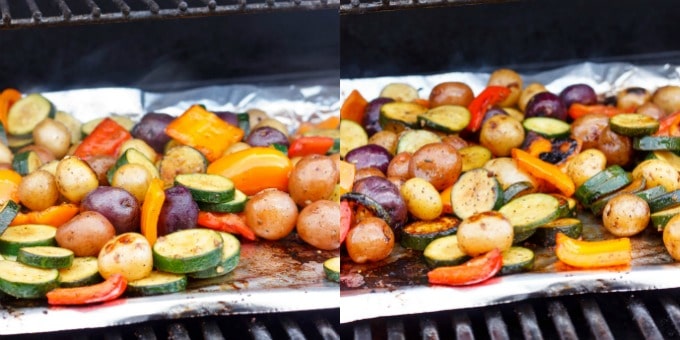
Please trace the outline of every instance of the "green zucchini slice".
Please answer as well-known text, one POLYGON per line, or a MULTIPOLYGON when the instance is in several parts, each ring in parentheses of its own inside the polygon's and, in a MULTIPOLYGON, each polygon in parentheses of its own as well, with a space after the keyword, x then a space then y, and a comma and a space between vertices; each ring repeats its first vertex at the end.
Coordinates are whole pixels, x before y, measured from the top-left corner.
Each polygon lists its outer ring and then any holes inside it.
POLYGON ((74 254, 71 250, 59 247, 49 246, 36 246, 32 247, 26 247, 20 248, 17 257, 17 261, 34 267, 51 269, 52 268, 56 269, 67 268, 71 266, 74 258, 74 254))
POLYGON ((137 164, 143 166, 149 173, 153 178, 160 178, 159 172, 154 163, 149 160, 145 155, 136 149, 130 148, 125 151, 118 159, 114 165, 107 171, 107 178, 110 184, 111 183, 114 175, 117 170, 124 165, 129 164, 137 164))
POLYGON ((469 124, 471 117, 469 110, 465 107, 456 105, 443 105, 429 110, 416 118, 421 127, 449 133, 456 133, 464 129, 469 124))
POLYGON ((426 262, 430 267, 451 266, 457 265, 466 261, 471 258, 459 249, 457 235, 453 234, 435 239, 426 247, 423 253, 426 262))
POLYGON ((345 119, 340 121, 340 155, 344 158, 347 153, 352 150, 367 144, 368 142, 368 136, 366 132, 363 127, 355 122, 350 120, 345 119))
POLYGON ((447 216, 443 216, 431 221, 418 221, 410 223, 401 229, 401 237, 400 244, 406 248, 423 251, 429 243, 436 238, 456 233, 460 220, 456 218, 447 216))
POLYGON ((513 246, 501 253, 502 257, 502 266, 500 271, 500 275, 505 275, 528 271, 533 267, 535 256, 533 251, 525 247, 513 246))
POLYGON ((462 161, 462 172, 466 172, 473 169, 482 168, 492 157, 492 153, 488 148, 478 145, 473 145, 471 146, 464 147, 457 151, 461 157, 462 161))
POLYGON ((17 172, 23 176, 27 175, 38 169, 42 164, 42 162, 37 153, 29 150, 30 151, 24 151, 16 154, 12 162, 12 168, 17 172))
POLYGON ((379 122, 383 130, 393 131, 397 132, 401 131, 406 127, 415 129, 418 128, 418 117, 428 111, 427 108, 419 104, 408 102, 391 102, 383 105, 380 110, 379 122))
POLYGON ((180 174, 175 177, 175 184, 184 186, 189 189, 195 201, 199 202, 218 203, 228 201, 234 199, 234 185, 231 180, 221 175, 197 173, 198 174, 180 174))
POLYGON ((611 166, 595 175, 582 184, 575 192, 575 196, 583 205, 588 206, 598 199, 606 195, 614 192, 630 184, 632 179, 630 174, 617 165, 611 166))
POLYGON ((9 226, 0 237, 0 253, 8 255, 17 256, 20 248, 24 247, 39 246, 51 246, 55 245, 55 237, 57 228, 48 225, 32 224, 9 226))
POLYGON ((514 244, 523 241, 530 237, 538 227, 554 220, 564 215, 563 214, 560 201, 555 197, 547 194, 539 193, 534 193, 522 196, 511 201, 499 209, 499 212, 509 219, 514 229, 514 244))
POLYGON ((0 291, 17 298, 23 298, 32 299, 45 297, 46 293, 58 287, 59 283, 59 271, 55 269, 49 269, 37 268, 17 262, 5 260, 0 260, 0 291))
POLYGON ((510 201, 515 198, 520 197, 525 194, 531 193, 534 189, 532 183, 525 181, 517 182, 512 184, 503 192, 503 196, 504 204, 510 201))
POLYGON ((234 197, 230 200, 225 202, 215 203, 197 202, 200 210, 205 211, 213 212, 230 213, 238 213, 243 211, 248 198, 244 193, 237 189, 234 189, 234 197))
POLYGON ((596 216, 601 216, 605 206, 610 200, 619 194, 624 193, 630 193, 635 194, 639 192, 643 191, 646 185, 646 180, 642 177, 632 181, 629 185, 615 192, 600 198, 591 204, 590 207, 591 212, 596 216))
POLYGON ((324 272, 326 277, 329 281, 338 282, 340 281, 340 257, 334 257, 327 260, 323 263, 324 272))
POLYGON ((211 268, 219 264, 222 256, 223 240, 219 233, 206 229, 185 229, 160 237, 153 246, 153 258, 154 266, 159 270, 171 273, 183 274, 201 271, 211 268))
POLYGON ((563 138, 568 137, 571 133, 571 128, 569 124, 559 119, 547 117, 531 117, 525 119, 522 124, 527 131, 532 131, 542 136, 550 139, 555 138, 563 138))
POLYGON ((583 227, 582 222, 576 218, 560 218, 538 227, 531 239, 538 244, 548 247, 555 245, 555 240, 557 233, 562 233, 572 238, 577 238, 581 236, 583 227))
POLYGON ((637 196, 643 199, 647 202, 649 203, 653 198, 657 197, 666 193, 666 191, 664 187, 660 185, 647 189, 636 193, 637 196))
POLYGON ((61 111, 57 111, 54 119, 64 124, 68 129, 71 135, 71 144, 75 144, 81 140, 82 136, 81 130, 82 126, 81 122, 69 113, 61 111))
POLYGON ((676 190, 671 192, 660 195, 653 198, 648 201, 649 206, 652 213, 680 206, 680 190, 676 190))
POLYGON ((4 234, 3 233, 14 219, 19 212, 20 208, 18 204, 11 200, 7 200, 5 203, 0 206, 0 235, 4 234))
POLYGON ((399 139, 397 146, 397 153, 405 152, 414 153, 423 146, 428 144, 441 142, 441 138, 436 134, 430 131, 424 130, 410 130, 403 133, 399 139))
POLYGON ((8 135, 7 138, 7 144, 11 151, 16 152, 24 147, 29 145, 33 143, 33 139, 32 135, 24 136, 20 136, 8 135))
POLYGON ((625 113, 623 114, 619 114, 613 117, 609 121, 609 127, 614 132, 621 135, 633 137, 639 137, 654 134, 659 128, 659 121, 653 118, 642 114, 632 113, 625 113))
POLYGON ((646 137, 636 138, 633 141, 633 148, 637 150, 650 151, 660 150, 679 151, 680 149, 680 137, 666 136, 644 136, 646 137))
POLYGON ((239 240, 234 236, 230 234, 222 232, 219 233, 223 240, 222 254, 221 261, 217 266, 198 272, 190 273, 189 276, 193 278, 211 278, 224 275, 234 270, 238 264, 240 259, 240 250, 241 248, 239 240))
POLYGON ((182 274, 176 274, 157 271, 152 271, 150 275, 141 279, 129 282, 125 293, 132 296, 144 296, 168 294, 184 291, 187 285, 187 277, 182 274))
POLYGON ((465 219, 477 213, 495 210, 499 208, 503 203, 504 196, 500 185, 494 176, 489 171, 480 168, 463 173, 454 185, 451 192, 451 202, 454 214, 460 218, 465 219))
POLYGON ((39 94, 33 93, 22 98, 18 101, 9 109, 7 119, 8 132, 13 135, 18 136, 30 134, 37 125, 46 118, 54 118, 56 110, 53 104, 46 98, 39 94))
POLYGON ((103 280, 99 273, 98 268, 98 259, 95 257, 75 257, 70 267, 61 269, 59 269, 59 275, 60 287, 65 287, 65 288, 85 286, 95 284, 103 280))
POLYGON ((657 230, 662 231, 670 220, 672 218, 678 214, 680 214, 680 206, 679 206, 655 212, 650 215, 650 219, 652 224, 657 230))

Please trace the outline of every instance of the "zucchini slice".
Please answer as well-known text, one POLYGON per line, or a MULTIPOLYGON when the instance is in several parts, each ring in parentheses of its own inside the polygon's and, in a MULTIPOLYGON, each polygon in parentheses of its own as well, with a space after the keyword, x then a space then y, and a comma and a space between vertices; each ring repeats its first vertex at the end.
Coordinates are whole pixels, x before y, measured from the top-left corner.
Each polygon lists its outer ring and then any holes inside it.
POLYGON ((230 200, 225 202, 215 203, 197 202, 200 210, 205 211, 211 212, 230 213, 238 213, 243 211, 247 202, 248 198, 244 193, 237 189, 234 189, 234 197, 230 200))
POLYGON ((571 133, 571 128, 569 124, 559 119, 547 117, 531 117, 525 119, 522 124, 527 131, 532 131, 540 135, 549 139, 556 138, 563 138, 568 137, 571 133))
POLYGON ((60 287, 65 287, 65 288, 85 286, 95 284, 102 281, 102 278, 99 273, 98 268, 98 261, 96 257, 75 257, 70 267, 61 269, 59 269, 59 275, 60 287))
POLYGON ((141 152, 135 149, 131 148, 125 151, 118 159, 114 165, 107 171, 107 178, 110 184, 111 183, 114 175, 117 170, 124 165, 129 164, 137 164, 143 166, 149 173, 153 178, 160 178, 159 172, 155 165, 141 152))
POLYGON ((153 258, 154 266, 159 270, 171 273, 183 274, 201 271, 217 266, 221 262, 223 244, 223 240, 219 233, 208 229, 185 229, 160 237, 153 246, 153 258))
POLYGON ((596 216, 601 216, 605 206, 610 200, 619 194, 624 193, 630 193, 635 194, 645 189, 646 184, 646 180, 642 177, 632 181, 629 185, 615 192, 600 198, 591 204, 590 207, 591 212, 596 216))
POLYGON ((621 135, 633 137, 639 137, 654 134, 659 128, 659 121, 651 117, 641 114, 631 113, 617 114, 609 120, 609 127, 614 132, 621 135))
POLYGON ((507 187, 503 192, 503 200, 504 204, 507 203, 513 199, 532 192, 534 191, 533 183, 525 181, 521 181, 523 182, 518 182, 514 183, 507 187))
POLYGON ((216 203, 229 201, 233 199, 235 190, 233 182, 229 179, 221 175, 197 173, 198 174, 180 174, 175 177, 175 184, 184 186, 189 189, 195 201, 199 202, 216 203))
POLYGON ((509 219, 514 229, 515 234, 513 242, 515 243, 523 241, 530 237, 538 227, 554 220, 564 215, 561 209, 560 201, 555 197, 547 194, 539 193, 534 193, 522 196, 511 201, 499 209, 499 212, 509 219))
POLYGON ((423 253, 426 263, 431 267, 452 266, 460 264, 471 258, 468 255, 461 251, 458 245, 457 235, 453 234, 435 239, 426 247, 423 253))
POLYGON ((471 117, 469 110, 465 107, 456 105, 443 105, 429 110, 421 115, 417 117, 418 124, 422 127, 444 132, 447 133, 456 133, 464 129, 469 124, 471 117))
POLYGON ((492 154, 489 149, 479 145, 474 145, 460 148, 458 152, 461 157, 462 161, 462 172, 466 172, 477 168, 481 168, 492 158, 492 154))
POLYGON ((32 135, 25 136, 18 136, 8 135, 7 138, 7 144, 11 151, 16 152, 24 147, 29 145, 33 143, 33 139, 32 135))
POLYGON ((650 151, 660 150, 679 151, 680 149, 680 137, 664 136, 644 136, 646 137, 637 138, 633 139, 633 148, 637 150, 650 151))
POLYGON ((427 108, 419 104, 408 102, 391 102, 383 105, 380 110, 379 122, 383 130, 387 130, 397 132, 403 131, 406 127, 414 129, 418 128, 418 117, 428 111, 427 108))
POLYGON ((32 299, 45 297, 46 293, 59 286, 59 271, 55 269, 49 269, 37 268, 17 262, 5 260, 0 260, 0 291, 17 298, 25 298, 32 299))
POLYGON ((401 237, 400 244, 406 248, 423 251, 429 243, 436 238, 448 235, 455 234, 460 223, 459 219, 452 217, 443 216, 431 221, 419 221, 413 222, 401 229, 401 237))
POLYGON ((631 175, 617 165, 609 167, 595 175, 579 186, 575 193, 575 196, 583 205, 588 206, 596 200, 603 196, 616 191, 625 186, 631 183, 631 175))
POLYGON ((388 225, 393 226, 393 221, 391 216, 387 210, 379 203, 372 198, 364 194, 353 192, 344 193, 340 198, 341 201, 347 201, 360 207, 357 212, 355 216, 359 216, 367 212, 373 216, 383 219, 388 225), (365 209, 362 213, 361 209, 365 209))
POLYGON ((502 257, 502 266, 500 271, 500 275, 505 275, 528 271, 533 267, 535 256, 533 251, 525 247, 513 246, 501 253, 502 257))
POLYGON ((157 271, 152 271, 150 275, 141 279, 129 282, 125 293, 132 296, 145 296, 167 294, 179 292, 185 290, 187 285, 187 277, 182 274, 176 274, 157 271))
POLYGON ((403 152, 415 153, 419 149, 423 146, 428 144, 441 142, 441 138, 433 132, 425 130, 410 130, 403 133, 399 139, 397 146, 396 154, 403 152))
POLYGON ((680 190, 676 190, 671 192, 660 195, 653 198, 648 201, 649 206, 652 213, 680 206, 680 190))
POLYGON ((7 120, 8 132, 13 135, 19 136, 31 133, 36 126, 43 120, 47 118, 54 118, 56 110, 53 104, 46 98, 39 94, 36 93, 25 96, 18 101, 8 110, 7 120))
MULTIPOLYGON (((107 117, 113 120, 127 130, 131 131, 135 124, 135 122, 130 118, 126 116, 118 115, 111 115, 107 117)), ((101 118, 96 118, 85 123, 81 125, 81 132, 82 136, 86 136, 90 134, 106 117, 99 117, 101 118)))
POLYGON ((637 196, 643 199, 649 203, 652 199, 658 196, 662 195, 666 193, 666 191, 664 187, 660 185, 647 189, 636 193, 637 196))
POLYGON ((399 102, 410 102, 418 98, 418 91, 412 86, 408 84, 402 83, 390 83, 382 89, 379 97, 384 97, 393 99, 399 102))
POLYGON ((538 227, 531 239, 535 242, 546 247, 554 246, 557 233, 562 233, 572 238, 577 238, 581 236, 583 228, 582 222, 576 218, 560 218, 538 227))
POLYGON ((345 119, 340 121, 340 155, 344 158, 346 154, 350 151, 354 149, 362 146, 368 144, 368 136, 366 132, 363 127, 355 122, 350 120, 345 119))
POLYGON ((475 169, 462 174, 458 180, 454 185, 451 192, 451 202, 454 214, 460 218, 465 219, 477 213, 495 210, 499 208, 503 203, 503 192, 497 180, 490 172, 485 169, 475 169))
POLYGON ((228 233, 220 232, 219 233, 223 240, 222 254, 221 261, 217 266, 201 271, 189 274, 190 277, 195 278, 211 278, 224 275, 234 270, 238 264, 240 259, 240 250, 241 248, 239 240, 234 236, 228 233))
POLYGON ((17 257, 17 261, 34 267, 52 269, 52 268, 56 269, 67 268, 71 266, 74 258, 74 254, 71 250, 59 247, 49 246, 36 246, 32 247, 26 247, 20 248, 17 257))
POLYGON ((82 136, 81 130, 82 126, 81 122, 70 114, 62 111, 57 111, 55 115, 54 119, 64 124, 68 129, 71 135, 71 144, 76 144, 81 140, 82 136))
POLYGON ((179 145, 168 149, 160 162, 159 167, 160 178, 162 179, 166 187, 170 187, 174 182, 175 177, 180 174, 201 173, 205 173, 207 168, 208 162, 204 155, 199 151, 192 147, 183 145, 179 145))
POLYGON ((18 213, 20 208, 18 204, 11 200, 7 200, 5 203, 0 206, 0 236, 6 230, 18 213))
POLYGON ((680 206, 672 208, 655 212, 650 215, 650 219, 652 224, 658 231, 662 231, 670 220, 672 218, 678 214, 680 214, 680 206))
POLYGON ((55 237, 57 228, 49 225, 32 224, 9 226, 0 237, 0 253, 17 256, 20 248, 24 247, 39 246, 55 246, 55 237))
POLYGON ((329 281, 338 282, 340 281, 340 257, 334 257, 327 260, 323 263, 324 272, 326 277, 329 281))
POLYGON ((28 175, 42 166, 42 162, 37 153, 33 151, 25 151, 16 154, 12 162, 12 168, 17 172, 23 176, 28 175))

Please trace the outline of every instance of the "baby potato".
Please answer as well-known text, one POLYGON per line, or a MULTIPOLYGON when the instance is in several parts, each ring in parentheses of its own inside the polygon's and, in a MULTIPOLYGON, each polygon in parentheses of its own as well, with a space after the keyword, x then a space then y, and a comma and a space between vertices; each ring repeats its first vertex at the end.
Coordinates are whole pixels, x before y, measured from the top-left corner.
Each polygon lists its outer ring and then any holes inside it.
POLYGON ((277 189, 266 189, 259 192, 250 198, 246 204, 245 209, 246 224, 250 227, 257 236, 269 240, 277 240, 286 237, 295 227, 298 216, 298 210, 296 205, 292 198, 286 193, 277 189))
POLYGON ((55 178, 52 174, 44 170, 36 170, 23 178, 18 188, 18 195, 21 202, 24 206, 32 210, 44 210, 54 205, 59 198, 59 190, 58 190, 55 178))
POLYGON ((46 118, 39 123, 34 129, 32 133, 35 145, 43 147, 47 149, 57 158, 62 158, 67 152, 71 144, 71 134, 68 128, 62 123, 52 119, 46 118))
POLYGON ((86 256, 97 256, 104 245, 116 235, 115 228, 105 216, 95 211, 86 211, 77 215, 58 228, 55 237, 56 242, 59 246, 73 251, 75 256, 81 257, 86 256))
POLYGON ((473 215, 463 220, 460 224, 457 232, 460 250, 469 255, 474 257, 488 252, 496 248, 502 251, 509 249, 512 245, 514 234, 514 230, 512 225, 509 220, 500 213, 495 211, 489 211, 473 215))
POLYGON ((368 140, 368 144, 374 144, 379 145, 383 147, 391 154, 395 154, 397 148, 398 136, 395 132, 391 131, 384 130, 374 133, 368 140))
POLYGON ((296 228, 298 235, 307 243, 319 249, 328 250, 338 249, 340 246, 340 207, 338 203, 328 200, 319 200, 307 206, 300 211, 297 221, 296 228))
POLYGON ((56 173, 56 182, 58 190, 65 198, 74 203, 78 203, 91 191, 95 189, 99 186, 99 181, 96 174, 87 163, 76 157, 66 157, 58 163, 56 173))
POLYGON ((522 112, 526 112, 526 107, 528 103, 533 97, 535 95, 542 92, 546 92, 547 90, 543 84, 537 83, 531 83, 525 88, 521 92, 517 104, 519 108, 522 112))
POLYGON ((567 167, 567 173, 573 181, 576 187, 580 186, 590 178, 606 168, 607 159, 604 153, 596 149, 588 149, 576 155, 569 163, 567 167))
POLYGON ((638 234, 645 229, 649 222, 650 218, 650 210, 649 206, 645 200, 633 194, 627 193, 623 193, 614 197, 608 202, 603 211, 603 224, 605 228, 615 236, 626 237, 638 234))
POLYGON ((667 250, 673 259, 680 262, 680 215, 677 215, 670 219, 664 228, 663 233, 663 242, 667 250))
POLYGON ((129 163, 118 168, 114 173, 112 179, 111 186, 118 187, 124 189, 130 193, 136 198, 138 202, 142 203, 144 199, 147 190, 152 180, 152 176, 144 166, 137 164, 129 163))
POLYGON ((494 156, 501 157, 510 155, 511 149, 515 148, 520 146, 524 140, 525 134, 524 129, 521 123, 510 116, 504 115, 498 115, 490 118, 482 125, 480 136, 480 144, 490 150, 494 156))
POLYGON ((7 164, 11 164, 13 160, 14 155, 7 145, 3 145, 5 144, 0 143, 0 163, 7 164))
POLYGON ((408 152, 401 152, 393 157, 388 166, 386 175, 389 177, 398 178, 406 180, 411 177, 409 169, 412 157, 412 154, 408 152))
POLYGON ((368 217, 359 222, 349 231, 345 240, 346 248, 351 259, 356 263, 376 262, 387 258, 390 254, 394 246, 395 237, 393 231, 384 220, 376 217, 368 217))
POLYGON ((339 183, 339 171, 335 161, 328 156, 320 155, 310 155, 302 158, 295 166, 290 174, 288 186, 290 196, 298 205, 303 207, 315 201, 323 199, 329 199, 332 195, 335 188, 335 185, 339 183))
POLYGON ((467 107, 474 98, 474 94, 471 88, 467 84, 460 82, 445 82, 436 85, 431 91, 429 98, 430 105, 432 108, 444 105, 459 105, 467 107))
POLYGON ((646 188, 650 188, 659 185, 663 186, 667 192, 675 191, 680 185, 680 175, 676 169, 671 165, 664 161, 656 159, 651 159, 642 162, 633 170, 632 175, 634 179, 643 178, 646 180, 646 188))
POLYGON ((421 178, 414 177, 408 180, 401 186, 400 191, 403 197, 409 212, 414 216, 422 220, 432 220, 440 216, 443 210, 443 204, 439 193, 431 183, 421 178))
POLYGON ((521 93, 523 84, 521 76, 513 70, 509 69, 498 69, 491 74, 487 84, 489 86, 500 86, 507 87, 510 91, 509 96, 498 105, 505 107, 511 107, 516 105, 521 93))
POLYGON ((457 150, 447 143, 439 142, 424 145, 414 153, 409 163, 409 177, 416 177, 424 179, 433 185, 436 190, 442 190, 452 185, 456 182, 462 171, 462 158, 457 150))
POLYGON ((669 85, 658 88, 655 92, 652 98, 652 102, 660 107, 667 115, 671 114, 680 110, 680 86, 673 85, 669 85))
POLYGON ((384 173, 378 169, 374 167, 370 167, 368 168, 363 168, 356 171, 354 179, 355 182, 360 180, 364 178, 375 176, 382 177, 386 177, 384 173))
POLYGON ((119 273, 129 281, 141 279, 150 275, 153 267, 153 259, 152 248, 148 241, 143 235, 136 233, 124 233, 108 241, 102 248, 98 257, 98 266, 100 275, 106 279, 114 274, 119 273))

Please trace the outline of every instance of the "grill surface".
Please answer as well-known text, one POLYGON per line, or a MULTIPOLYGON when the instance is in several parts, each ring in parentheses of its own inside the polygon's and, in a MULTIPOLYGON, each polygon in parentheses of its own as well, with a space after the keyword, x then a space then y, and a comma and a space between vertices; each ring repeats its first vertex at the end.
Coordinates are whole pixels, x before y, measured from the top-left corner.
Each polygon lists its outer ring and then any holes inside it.
POLYGON ((41 0, 0 0, 0 28, 20 28, 24 27, 116 22, 185 17, 192 17, 241 13, 322 9, 337 8, 340 0, 41 0))
POLYGON ((340 14, 360 14, 373 12, 412 9, 419 8, 442 7, 447 7, 471 5, 500 3, 507 2, 516 2, 521 0, 340 0, 340 14))

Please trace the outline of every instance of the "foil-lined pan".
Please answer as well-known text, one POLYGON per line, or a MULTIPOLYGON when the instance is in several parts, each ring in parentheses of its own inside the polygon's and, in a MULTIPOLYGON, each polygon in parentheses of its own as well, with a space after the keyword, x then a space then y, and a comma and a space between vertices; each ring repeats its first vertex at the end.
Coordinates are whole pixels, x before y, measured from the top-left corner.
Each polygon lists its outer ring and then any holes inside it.
MULTIPOLYGON (((240 263, 234 271, 222 277, 202 280, 190 280, 187 291, 174 294, 146 297, 122 298, 105 303, 78 307, 49 307, 44 300, 20 300, 5 296, 0 298, 0 335, 33 333, 114 326, 153 320, 218 315, 276 313, 280 312, 337 308, 339 304, 338 284, 325 280, 323 265, 324 260, 338 255, 338 251, 323 251, 312 248, 294 234, 275 242, 261 241, 242 241, 240 263)), ((335 86, 270 86, 226 85, 197 88, 180 92, 152 93, 130 88, 107 88, 85 89, 43 93, 58 109, 70 113, 83 122, 96 118, 116 114, 138 119, 146 112, 162 112, 177 116, 193 104, 204 104, 209 110, 240 112, 253 108, 261 109, 294 129, 302 122, 322 119, 339 114, 339 88, 335 86)))
MULTIPOLYGON (((642 233, 631 238, 633 249, 633 261, 631 267, 588 270, 569 268, 556 261, 553 250, 540 247, 536 247, 536 260, 533 270, 527 273, 496 277, 477 285, 459 288, 428 285, 426 273, 429 269, 421 257, 421 252, 407 250, 397 244, 389 258, 379 263, 361 265, 352 263, 349 257, 343 256, 341 275, 340 322, 345 323, 371 318, 487 306, 538 297, 546 297, 588 293, 600 293, 671 288, 680 287, 680 263, 675 263, 665 249, 659 232, 649 228, 642 233)), ((550 92, 558 93, 567 86, 578 83, 590 84, 598 94, 612 95, 625 88, 637 86, 651 90, 669 84, 680 85, 680 66, 671 65, 639 66, 623 63, 609 63, 605 64, 583 63, 540 73, 523 75, 524 83, 539 82, 545 85, 550 92)), ((341 98, 345 98, 355 88, 367 99, 377 98, 382 88, 389 83, 398 82, 410 84, 419 90, 421 97, 426 97, 436 84, 446 81, 460 81, 468 84, 478 94, 486 85, 490 74, 454 72, 434 75, 347 79, 341 79, 341 98)), ((583 239, 598 240, 612 238, 601 225, 601 221, 588 212, 578 214, 584 225, 583 239)))

